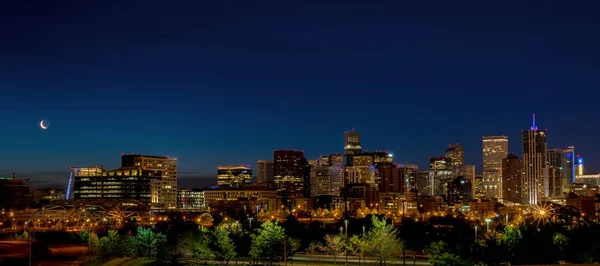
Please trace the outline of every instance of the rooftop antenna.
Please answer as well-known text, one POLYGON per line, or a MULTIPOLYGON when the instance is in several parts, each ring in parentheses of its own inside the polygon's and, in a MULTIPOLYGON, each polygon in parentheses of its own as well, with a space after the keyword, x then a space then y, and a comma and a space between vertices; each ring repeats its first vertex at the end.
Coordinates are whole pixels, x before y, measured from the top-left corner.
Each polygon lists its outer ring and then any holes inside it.
POLYGON ((533 116, 533 123, 531 129, 532 130, 537 130, 537 128, 535 122, 535 114, 533 114, 532 118, 533 116))

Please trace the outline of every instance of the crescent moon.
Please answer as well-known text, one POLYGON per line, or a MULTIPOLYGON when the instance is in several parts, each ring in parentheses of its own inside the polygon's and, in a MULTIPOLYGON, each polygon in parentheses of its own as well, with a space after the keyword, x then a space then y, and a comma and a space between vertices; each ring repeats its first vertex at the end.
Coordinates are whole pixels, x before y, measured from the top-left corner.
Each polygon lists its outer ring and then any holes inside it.
POLYGON ((41 121, 40 122, 40 127, 45 130, 46 129, 49 127, 45 126, 44 125, 44 120, 43 120, 41 121))

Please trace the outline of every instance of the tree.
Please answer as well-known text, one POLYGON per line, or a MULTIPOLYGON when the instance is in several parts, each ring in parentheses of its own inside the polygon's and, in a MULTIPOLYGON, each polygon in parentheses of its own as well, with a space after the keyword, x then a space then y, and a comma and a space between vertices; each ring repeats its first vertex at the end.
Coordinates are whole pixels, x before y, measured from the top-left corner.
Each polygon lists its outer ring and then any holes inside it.
POLYGON ((560 252, 560 257, 562 258, 566 257, 564 255, 569 242, 569 238, 562 233, 558 232, 554 234, 553 238, 553 242, 558 248, 560 252))
POLYGON ((121 237, 121 241, 120 245, 121 249, 121 254, 126 257, 132 257, 134 258, 138 256, 139 252, 138 253, 138 248, 136 244, 136 240, 134 236, 130 235, 126 235, 121 237))
POLYGON ((362 236, 356 235, 355 235, 349 239, 349 244, 347 248, 353 254, 358 256, 359 264, 360 266, 361 260, 364 256, 365 252, 369 250, 371 244, 368 239, 362 236))
POLYGON ((103 258, 110 259, 112 258, 120 255, 121 248, 120 243, 120 237, 117 231, 113 230, 109 230, 108 235, 103 237, 99 239, 100 245, 100 254, 103 258))
POLYGON ((88 244, 89 236, 89 231, 85 230, 82 230, 79 234, 81 241, 81 243, 88 244))
POLYGON ((306 254, 309 256, 311 256, 311 264, 313 264, 312 257, 314 255, 318 254, 323 248, 321 244, 317 242, 313 242, 309 244, 309 245, 305 250, 306 254))
POLYGON ((236 247, 229 235, 230 234, 226 227, 217 227, 212 233, 211 250, 216 260, 222 261, 228 264, 228 262, 236 257, 237 252, 235 251, 236 247))
POLYGON ((297 249, 299 245, 298 241, 286 237, 283 228, 276 222, 264 222, 257 231, 258 234, 252 236, 252 242, 250 251, 250 255, 252 258, 265 260, 270 262, 271 266, 276 261, 282 261, 284 254, 284 238, 285 240, 285 247, 286 255, 289 256, 293 255, 297 249))
POLYGON ((97 234, 93 232, 92 231, 89 235, 89 251, 92 256, 94 256, 98 253, 100 246, 100 244, 99 239, 97 234))
POLYGON ((470 263, 468 263, 457 255, 448 252, 448 246, 442 241, 436 241, 438 242, 433 242, 423 251, 428 255, 429 261, 433 266, 462 266, 473 265, 470 263))
POLYGON ((340 235, 329 235, 329 234, 325 236, 325 242, 324 251, 328 254, 333 256, 334 260, 334 264, 336 263, 336 259, 337 255, 338 255, 344 251, 345 244, 344 242, 344 238, 340 235))
POLYGON ((389 259, 403 248, 403 242, 397 237, 398 231, 392 224, 388 224, 385 217, 380 219, 373 215, 372 220, 373 227, 368 235, 371 245, 370 253, 374 255, 378 260, 380 264, 386 264, 389 259))
POLYGON ((135 244, 137 248, 139 254, 143 256, 152 258, 156 256, 156 254, 158 247, 166 242, 166 237, 161 233, 154 233, 152 229, 148 228, 138 227, 137 229, 137 233, 135 237, 135 244))

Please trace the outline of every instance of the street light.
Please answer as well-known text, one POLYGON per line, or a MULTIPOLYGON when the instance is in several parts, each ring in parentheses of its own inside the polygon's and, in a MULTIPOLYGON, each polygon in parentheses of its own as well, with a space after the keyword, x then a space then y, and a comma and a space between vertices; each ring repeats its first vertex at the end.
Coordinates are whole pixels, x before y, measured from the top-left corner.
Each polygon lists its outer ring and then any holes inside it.
MULTIPOLYGON (((344 222, 346 233, 346 246, 348 245, 348 226, 349 220, 347 219, 345 219, 344 222)), ((348 251, 346 247, 346 264, 347 266, 348 264, 348 251)))
POLYGON ((475 226, 475 241, 477 241, 477 228, 478 228, 476 224, 475 226))
POLYGON ((249 230, 251 231, 252 222, 253 218, 251 217, 248 218, 249 222, 249 230))
POLYGON ((486 218, 485 220, 487 227, 487 231, 489 231, 489 224, 491 221, 491 219, 490 218, 486 218))

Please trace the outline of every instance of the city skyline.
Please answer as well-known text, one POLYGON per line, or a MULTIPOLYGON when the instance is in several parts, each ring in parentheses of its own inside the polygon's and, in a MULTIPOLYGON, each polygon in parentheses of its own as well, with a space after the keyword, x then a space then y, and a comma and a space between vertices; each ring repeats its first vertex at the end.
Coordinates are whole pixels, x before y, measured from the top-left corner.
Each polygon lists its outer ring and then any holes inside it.
POLYGON ((259 160, 271 160, 273 149, 302 149, 309 160, 333 153, 343 154, 343 132, 353 129, 361 133, 361 146, 364 151, 386 150, 394 154, 394 161, 427 168, 429 157, 443 156, 448 144, 462 143, 466 165, 474 165, 481 173, 481 136, 502 135, 509 136, 509 153, 521 155, 520 130, 531 124, 531 113, 537 113, 540 128, 548 128, 548 149, 576 146, 576 153, 587 159, 587 172, 599 172, 600 147, 594 134, 600 127, 594 120, 600 113, 594 106, 599 80, 592 65, 600 59, 595 23, 599 20, 592 8, 549 3, 539 7, 506 4, 500 7, 486 3, 462 4, 441 2, 431 6, 414 3, 371 4, 358 2, 342 6, 331 4, 290 5, 201 3, 164 7, 149 2, 139 5, 121 3, 104 10, 83 2, 73 6, 61 3, 3 6, 2 45, 0 67, 0 124, 4 128, 0 133, 0 176, 30 177, 33 182, 64 184, 68 177, 68 166, 104 165, 108 168, 118 167, 117 155, 134 153, 178 157, 182 180, 189 176, 215 178, 218 165, 253 165, 259 160), (573 108, 559 108, 548 103, 576 103, 573 108), (50 122, 47 131, 39 128, 41 119, 50 122), (575 91, 571 99, 558 92, 575 91), (118 14, 108 11, 112 8, 123 11, 118 14))

